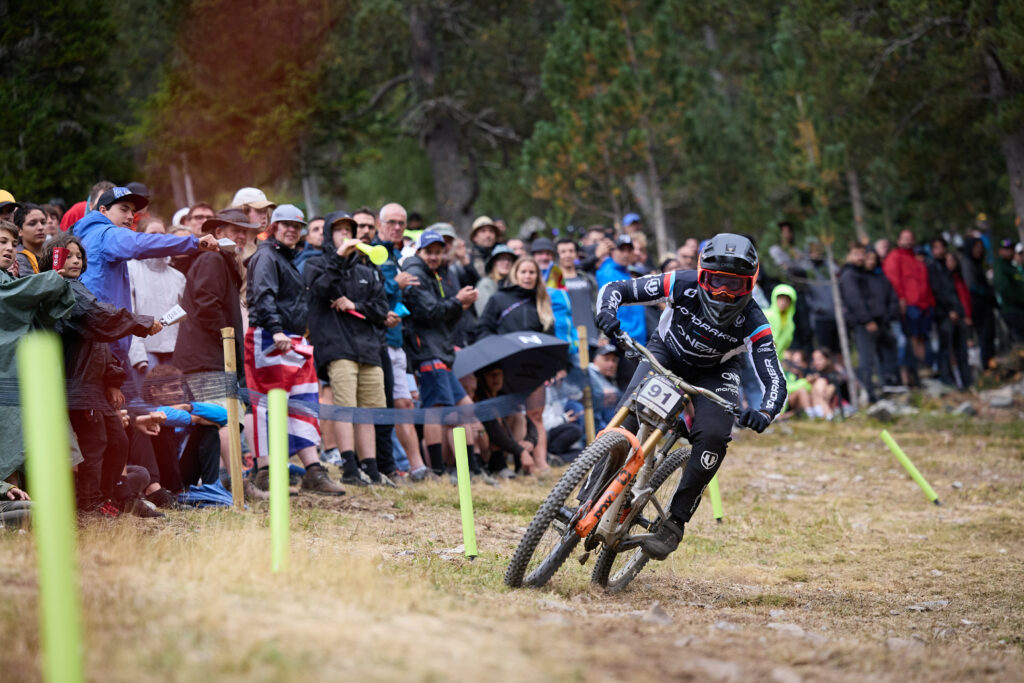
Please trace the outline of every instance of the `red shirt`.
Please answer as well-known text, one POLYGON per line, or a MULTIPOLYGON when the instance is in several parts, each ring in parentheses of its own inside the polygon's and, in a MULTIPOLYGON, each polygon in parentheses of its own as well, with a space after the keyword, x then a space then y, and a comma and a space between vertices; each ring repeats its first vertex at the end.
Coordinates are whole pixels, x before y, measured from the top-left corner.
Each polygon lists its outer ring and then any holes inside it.
POLYGON ((85 216, 86 202, 82 201, 73 205, 62 217, 60 224, 60 229, 66 233, 71 227, 85 216))
POLYGON ((898 248, 891 251, 887 256, 883 264, 883 272, 891 283, 899 299, 905 300, 908 306, 913 306, 923 309, 934 308, 935 300, 930 286, 926 264, 918 260, 911 249, 898 248))

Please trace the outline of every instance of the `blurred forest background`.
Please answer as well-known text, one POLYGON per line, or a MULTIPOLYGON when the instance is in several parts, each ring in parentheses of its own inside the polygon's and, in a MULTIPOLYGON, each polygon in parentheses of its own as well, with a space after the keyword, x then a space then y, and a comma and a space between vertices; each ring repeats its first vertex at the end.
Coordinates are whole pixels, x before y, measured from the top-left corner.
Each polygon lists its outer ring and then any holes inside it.
POLYGON ((768 5, 756 1, 470 0, 53 0, 47 3, 0 0, 0 186, 27 200, 82 200, 93 182, 142 180, 153 189, 156 212, 168 216, 191 197, 221 207, 239 186, 258 185, 276 202, 293 201, 314 212, 397 200, 431 220, 446 219, 465 231, 478 213, 505 218, 513 232, 527 216, 541 216, 551 228, 613 223, 628 211, 639 211, 663 250, 686 236, 730 229, 769 238, 781 218, 836 238, 894 236, 898 225, 916 228, 922 235, 973 226, 982 212, 1000 236, 1018 233, 1024 213, 1024 3, 993 0, 786 0, 768 5))

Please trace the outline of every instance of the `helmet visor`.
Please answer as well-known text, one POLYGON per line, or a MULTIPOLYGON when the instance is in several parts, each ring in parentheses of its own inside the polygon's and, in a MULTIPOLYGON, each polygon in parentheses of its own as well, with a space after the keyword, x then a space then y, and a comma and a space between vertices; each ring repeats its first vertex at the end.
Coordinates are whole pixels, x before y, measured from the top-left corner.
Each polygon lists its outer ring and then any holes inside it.
POLYGON ((698 276, 699 285, 715 300, 729 302, 739 299, 751 293, 756 276, 739 274, 700 268, 698 276))

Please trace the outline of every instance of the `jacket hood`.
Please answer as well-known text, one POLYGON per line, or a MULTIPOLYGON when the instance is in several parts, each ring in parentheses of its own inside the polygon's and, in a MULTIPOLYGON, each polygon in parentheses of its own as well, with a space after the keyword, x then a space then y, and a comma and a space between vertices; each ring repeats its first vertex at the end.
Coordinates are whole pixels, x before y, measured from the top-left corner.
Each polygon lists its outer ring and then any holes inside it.
MULTIPOLYGON (((402 262, 402 266, 403 270, 408 270, 411 268, 419 269, 423 271, 427 274, 432 274, 432 272, 422 258, 415 254, 405 258, 402 262)), ((440 275, 440 268, 438 273, 440 275)))
POLYGON ((791 286, 787 284, 779 284, 773 289, 771 297, 771 309, 778 311, 777 299, 781 296, 788 296, 791 301, 789 308, 781 315, 787 322, 793 318, 795 311, 795 306, 797 299, 797 294, 795 289, 791 286))
POLYGON ((145 259, 141 262, 149 269, 160 273, 170 267, 171 257, 159 257, 157 258, 145 259))
MULTIPOLYGON (((331 251, 334 251, 333 246, 333 239, 334 223, 342 218, 347 218, 351 219, 351 217, 347 212, 341 211, 335 211, 327 214, 324 218, 324 237, 323 248, 326 253, 327 247, 331 245, 331 251)), ((355 235, 355 229, 353 225, 350 231, 353 238, 355 235)))

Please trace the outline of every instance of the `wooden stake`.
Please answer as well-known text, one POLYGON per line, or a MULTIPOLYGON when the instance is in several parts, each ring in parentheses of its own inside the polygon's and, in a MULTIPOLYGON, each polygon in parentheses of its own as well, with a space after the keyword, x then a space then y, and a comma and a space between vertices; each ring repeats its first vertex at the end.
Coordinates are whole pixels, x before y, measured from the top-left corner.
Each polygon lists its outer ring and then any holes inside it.
POLYGON ((586 326, 582 325, 577 328, 579 340, 579 352, 580 366, 584 376, 583 390, 584 422, 586 441, 588 445, 595 440, 595 428, 592 393, 589 378, 589 350, 586 326))
MULTIPOLYGON (((231 490, 234 507, 240 510, 244 510, 243 476, 241 456, 239 402, 236 397, 229 397, 227 403, 229 438, 229 462, 231 481, 231 490)), ((236 341, 233 327, 226 327, 221 329, 223 343, 225 372, 233 378, 237 372, 236 355, 236 341)))

